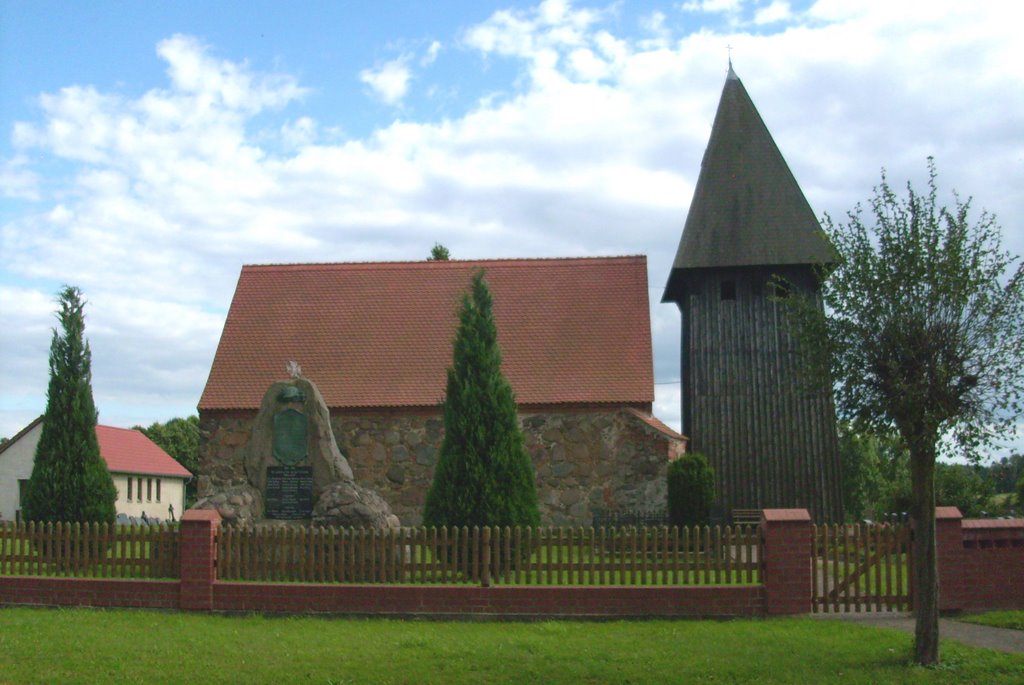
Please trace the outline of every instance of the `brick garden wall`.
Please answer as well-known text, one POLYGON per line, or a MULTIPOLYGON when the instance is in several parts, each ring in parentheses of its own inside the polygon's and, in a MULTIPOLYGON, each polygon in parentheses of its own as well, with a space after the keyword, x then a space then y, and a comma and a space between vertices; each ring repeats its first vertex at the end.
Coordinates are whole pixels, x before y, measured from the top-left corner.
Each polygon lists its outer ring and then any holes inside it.
MULTIPOLYGON (((221 517, 214 511, 187 511, 181 523, 180 580, 146 580, 0 576, 0 605, 35 605, 158 608, 203 611, 256 611, 270 613, 302 613, 313 612, 374 615, 630 617, 641 616, 682 617, 717 617, 804 614, 811 610, 812 554, 812 528, 807 510, 765 510, 762 515, 763 547, 763 585, 736 586, 544 586, 346 585, 217 581, 214 541, 221 517)), ((940 508, 937 524, 941 610, 1024 609, 1024 521, 963 521, 955 508, 940 508)))
POLYGON ((514 617, 718 617, 760 616, 764 613, 764 589, 760 586, 730 587, 530 587, 338 585, 330 586, 294 584, 218 583, 214 589, 213 610, 236 612, 295 613, 314 612, 395 616, 427 615, 440 617, 478 615, 514 617))
POLYGON ((1024 609, 1024 519, 1002 520, 963 520, 958 509, 954 507, 939 507, 937 513, 937 551, 939 559, 940 611, 975 611, 993 609, 1024 609))
POLYGON ((80 606, 97 607, 117 607, 163 609, 180 609, 180 582, 172 580, 137 580, 14 576, 0 576, 0 605, 80 606))

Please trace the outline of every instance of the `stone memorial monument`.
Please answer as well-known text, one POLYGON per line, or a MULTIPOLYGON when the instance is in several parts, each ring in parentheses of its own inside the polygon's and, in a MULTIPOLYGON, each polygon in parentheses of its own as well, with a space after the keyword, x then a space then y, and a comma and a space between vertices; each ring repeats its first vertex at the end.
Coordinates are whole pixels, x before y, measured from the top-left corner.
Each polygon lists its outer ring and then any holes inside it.
POLYGON ((332 431, 328 408, 315 384, 302 376, 298 364, 291 362, 287 365, 292 380, 273 383, 265 393, 244 453, 244 466, 247 482, 204 497, 194 507, 201 509, 217 509, 227 523, 249 524, 264 521, 310 521, 316 525, 334 525, 380 528, 398 528, 399 521, 386 502, 378 493, 355 483, 350 465, 339 449, 332 431))

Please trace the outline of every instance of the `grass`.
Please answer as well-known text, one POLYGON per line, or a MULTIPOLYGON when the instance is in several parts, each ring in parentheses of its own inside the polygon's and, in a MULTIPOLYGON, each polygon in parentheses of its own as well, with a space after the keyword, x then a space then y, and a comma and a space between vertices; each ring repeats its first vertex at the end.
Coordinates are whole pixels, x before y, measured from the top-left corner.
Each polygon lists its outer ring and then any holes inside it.
POLYGON ((1011 492, 1005 493, 998 493, 991 496, 989 500, 989 504, 993 508, 1005 507, 1008 508, 1015 503, 1015 493, 1011 492))
POLYGON ((970 615, 960 617, 957 619, 965 622, 1001 628, 1005 628, 1019 630, 1024 630, 1024 611, 1019 610, 1015 611, 995 611, 982 614, 970 615))
POLYGON ((0 681, 7 683, 48 682, 72 683, 115 682, 376 683, 679 683, 683 682, 834 683, 1024 683, 1024 657, 942 643, 943 665, 929 669, 908 665, 912 638, 907 634, 837 621, 794 619, 726 621, 548 622, 439 622, 362 619, 233 617, 148 611, 0 608, 0 654, 4 655, 0 681))

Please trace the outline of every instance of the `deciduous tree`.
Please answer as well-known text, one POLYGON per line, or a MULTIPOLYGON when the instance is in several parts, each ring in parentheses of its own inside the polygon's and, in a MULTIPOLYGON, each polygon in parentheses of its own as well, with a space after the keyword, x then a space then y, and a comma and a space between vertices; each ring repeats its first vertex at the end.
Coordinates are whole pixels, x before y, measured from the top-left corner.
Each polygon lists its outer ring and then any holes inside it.
MULTIPOLYGON (((135 426, 133 428, 140 431, 188 470, 194 474, 198 472, 199 444, 200 440, 198 416, 192 415, 185 418, 173 418, 164 423, 155 422, 147 427, 135 426)), ((195 499, 196 491, 196 481, 193 477, 186 486, 186 501, 190 502, 195 499)))
POLYGON ((838 413, 861 431, 878 434, 894 431, 910 456, 915 579, 913 601, 916 615, 915 660, 923 665, 938 661, 938 594, 935 539, 935 458, 945 450, 956 450, 960 455, 976 456, 978 448, 1010 433, 1019 414, 1024 375, 1024 274, 1018 259, 1002 248, 1000 228, 993 216, 983 211, 975 221, 970 218, 971 199, 963 200, 954 192, 950 207, 939 203, 934 162, 929 158, 927 191, 920 195, 908 182, 905 196, 896 195, 884 172, 866 214, 859 204, 841 224, 826 216, 823 223, 841 258, 830 274, 823 274, 821 292, 828 314, 823 319, 807 298, 789 297, 792 330, 801 340, 808 372, 831 375, 835 382, 838 413))
POLYGON ((61 522, 115 522, 117 492, 111 476, 100 454, 96 433, 97 415, 91 388, 91 352, 84 335, 84 301, 78 288, 65 286, 59 295, 57 315, 61 330, 54 329, 49 358, 50 377, 47 394, 47 403, 31 476, 26 487, 26 500, 23 505, 25 518, 32 521, 61 522))

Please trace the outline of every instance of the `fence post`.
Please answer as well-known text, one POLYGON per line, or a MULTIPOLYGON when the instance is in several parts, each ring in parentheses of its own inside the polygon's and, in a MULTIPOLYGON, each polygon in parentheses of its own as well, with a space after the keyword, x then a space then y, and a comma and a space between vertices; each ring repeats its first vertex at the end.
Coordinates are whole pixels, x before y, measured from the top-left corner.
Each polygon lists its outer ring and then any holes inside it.
POLYGON ((213 609, 213 585, 216 579, 216 534, 222 518, 216 510, 191 510, 185 512, 181 519, 180 528, 180 606, 182 610, 209 611, 213 609))
POLYGON ((811 519, 807 509, 766 509, 761 511, 761 526, 763 538, 762 582, 765 588, 765 610, 769 615, 810 613, 812 608, 813 559, 813 540, 811 519))
POLYGON ((936 551, 939 588, 939 610, 945 612, 963 609, 966 589, 964 581, 962 515, 959 509, 953 506, 938 506, 935 511, 936 523, 936 551))
POLYGON ((490 587, 491 545, 491 527, 485 526, 482 531, 482 565, 480 579, 481 577, 481 587, 490 587))

